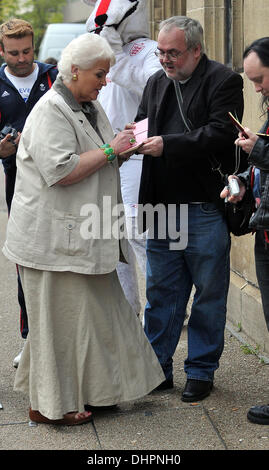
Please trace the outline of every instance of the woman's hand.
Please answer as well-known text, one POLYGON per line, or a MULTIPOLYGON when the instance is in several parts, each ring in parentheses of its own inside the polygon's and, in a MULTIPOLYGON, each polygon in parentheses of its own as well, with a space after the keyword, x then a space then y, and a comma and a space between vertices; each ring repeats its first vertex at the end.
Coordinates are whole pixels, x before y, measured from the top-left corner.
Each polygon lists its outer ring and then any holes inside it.
POLYGON ((134 129, 136 124, 136 122, 131 122, 133 123, 129 123, 125 125, 125 130, 132 129, 134 129))
MULTIPOLYGON (((117 155, 126 149, 130 146, 132 142, 131 141, 133 138, 135 141, 135 137, 132 129, 127 129, 120 132, 114 138, 110 143, 110 145, 114 150, 115 154, 117 155)), ((135 152, 130 149, 130 153, 129 151, 127 155, 126 153, 126 158, 128 158, 135 152)))
POLYGON ((236 145, 241 147, 247 154, 250 154, 259 137, 255 134, 249 129, 245 127, 244 131, 248 136, 248 138, 244 137, 242 133, 240 131, 238 139, 235 142, 236 145))
POLYGON ((221 193, 220 192, 220 197, 223 199, 227 198, 228 201, 232 203, 236 203, 240 202, 243 198, 246 190, 246 188, 242 181, 236 176, 234 175, 230 175, 228 178, 228 182, 232 181, 230 180, 232 179, 236 179, 238 183, 240 191, 239 195, 237 196, 232 196, 230 195, 229 186, 225 186, 221 193))

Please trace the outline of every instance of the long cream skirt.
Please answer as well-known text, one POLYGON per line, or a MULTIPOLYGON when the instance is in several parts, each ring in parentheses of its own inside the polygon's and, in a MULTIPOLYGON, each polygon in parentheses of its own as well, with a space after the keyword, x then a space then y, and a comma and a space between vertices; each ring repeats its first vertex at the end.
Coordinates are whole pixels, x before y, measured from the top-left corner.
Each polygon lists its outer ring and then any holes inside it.
POLYGON ((60 419, 65 414, 72 411, 84 411, 84 405, 105 406, 136 399, 147 394, 165 379, 157 358, 145 335, 140 321, 134 314, 124 296, 116 272, 103 275, 85 275, 68 272, 52 272, 20 267, 20 271, 28 315, 29 332, 15 379, 15 390, 28 393, 31 407, 50 419, 60 419))

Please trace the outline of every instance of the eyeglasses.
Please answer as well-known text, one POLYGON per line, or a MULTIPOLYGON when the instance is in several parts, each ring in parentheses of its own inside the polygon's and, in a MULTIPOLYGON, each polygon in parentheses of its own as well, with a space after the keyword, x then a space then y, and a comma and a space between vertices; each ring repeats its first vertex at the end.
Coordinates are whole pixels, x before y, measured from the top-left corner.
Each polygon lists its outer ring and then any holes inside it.
POLYGON ((163 59, 165 55, 169 61, 175 61, 189 50, 191 48, 187 48, 186 50, 181 52, 176 50, 164 51, 157 49, 154 52, 157 57, 163 59))

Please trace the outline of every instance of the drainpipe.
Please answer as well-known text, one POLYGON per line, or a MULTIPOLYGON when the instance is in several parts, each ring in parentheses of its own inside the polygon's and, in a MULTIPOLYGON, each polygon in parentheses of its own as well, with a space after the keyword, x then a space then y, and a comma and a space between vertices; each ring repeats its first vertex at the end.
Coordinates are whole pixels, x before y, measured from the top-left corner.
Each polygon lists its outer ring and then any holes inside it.
POLYGON ((228 67, 232 68, 232 7, 232 0, 225 0, 225 63, 228 67))

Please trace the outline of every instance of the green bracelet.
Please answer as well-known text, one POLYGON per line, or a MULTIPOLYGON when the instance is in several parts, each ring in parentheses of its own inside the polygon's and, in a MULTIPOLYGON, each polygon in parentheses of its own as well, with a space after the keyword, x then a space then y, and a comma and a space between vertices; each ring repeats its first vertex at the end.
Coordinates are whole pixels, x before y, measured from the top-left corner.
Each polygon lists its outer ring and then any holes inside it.
POLYGON ((107 161, 112 162, 116 157, 116 153, 115 155, 114 150, 109 144, 105 144, 100 147, 104 152, 105 156, 107 157, 107 161))

